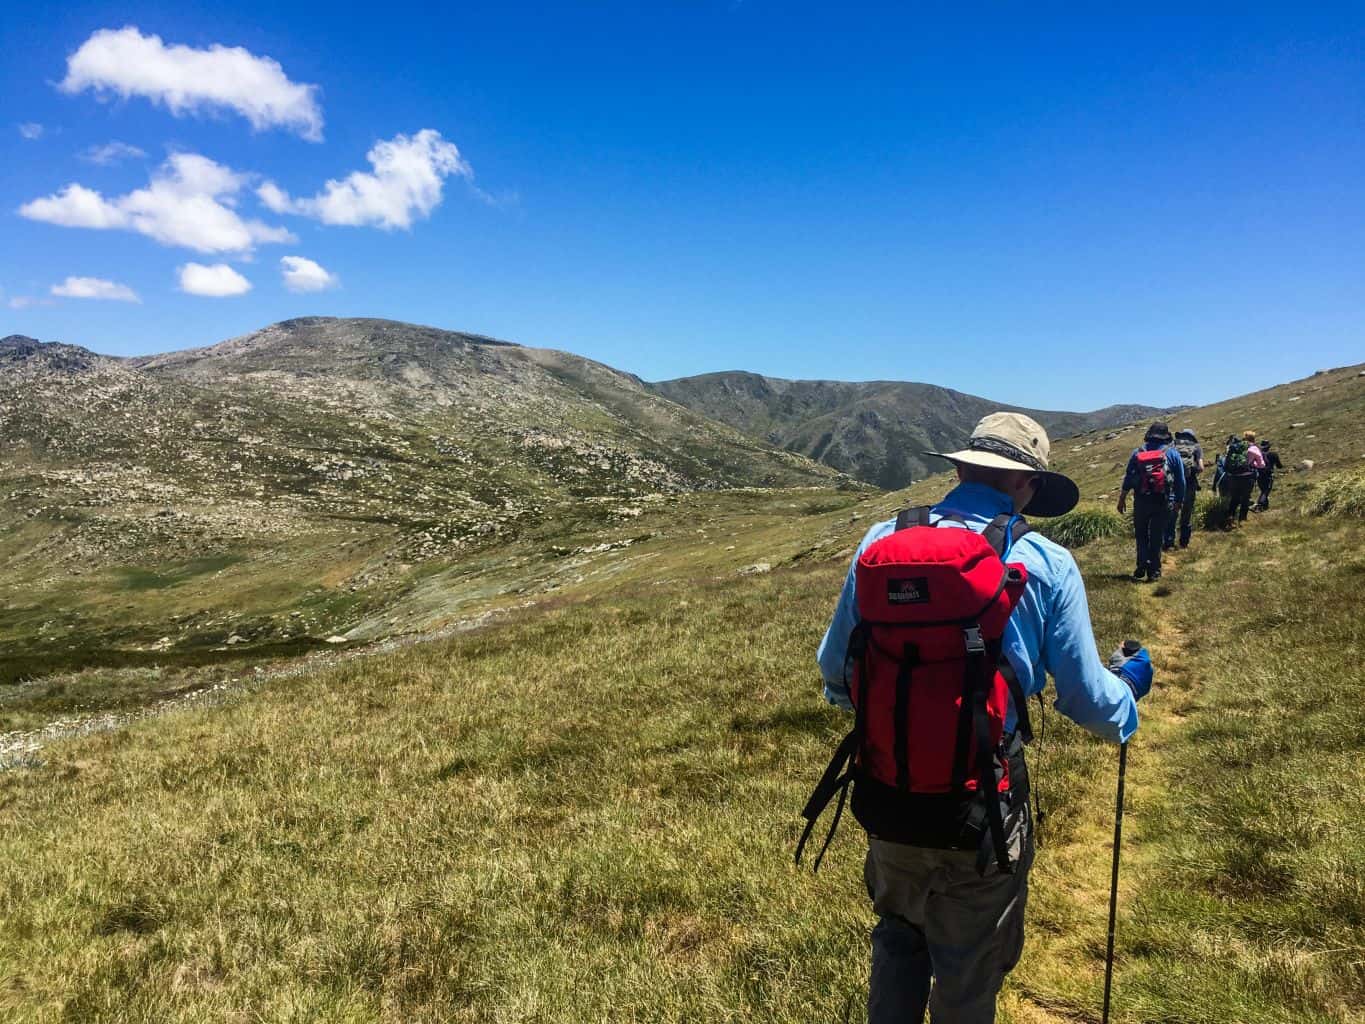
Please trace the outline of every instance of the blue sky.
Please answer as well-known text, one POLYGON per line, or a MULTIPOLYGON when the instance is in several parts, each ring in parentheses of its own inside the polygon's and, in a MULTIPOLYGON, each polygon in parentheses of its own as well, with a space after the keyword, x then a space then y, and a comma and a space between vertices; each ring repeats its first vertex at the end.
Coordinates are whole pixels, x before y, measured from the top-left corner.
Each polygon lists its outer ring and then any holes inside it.
POLYGON ((1365 357, 1365 9, 1287 6, 1209 17, 1154 13, 1089 17, 1048 5, 1000 5, 949 18, 924 6, 681 1, 658 3, 424 5, 67 3, 38 15, 7 5, 1 15, 0 334, 18 332, 124 355, 203 345, 299 314, 387 316, 575 351, 651 379, 737 367, 788 377, 924 380, 1028 406, 1085 409, 1119 401, 1206 402, 1365 357), (382 142, 392 158, 384 171, 366 157, 382 142))

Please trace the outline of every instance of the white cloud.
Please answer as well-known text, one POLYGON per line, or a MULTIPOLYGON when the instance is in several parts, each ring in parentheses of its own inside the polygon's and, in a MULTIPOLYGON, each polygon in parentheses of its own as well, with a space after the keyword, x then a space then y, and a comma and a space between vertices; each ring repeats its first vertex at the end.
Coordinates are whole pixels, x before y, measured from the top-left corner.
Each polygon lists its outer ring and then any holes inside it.
POLYGON ((187 294, 211 297, 230 297, 242 295, 251 289, 251 283, 233 268, 223 263, 208 265, 191 262, 178 268, 180 289, 187 294))
POLYGON ((256 190, 259 198, 272 212, 301 214, 331 225, 374 226, 389 229, 410 227, 414 220, 427 217, 441 201, 444 181, 451 173, 472 179, 472 169, 461 157, 456 146, 432 129, 424 129, 410 137, 402 134, 375 144, 366 156, 374 171, 354 172, 341 180, 328 180, 321 191, 311 198, 292 198, 272 182, 266 182, 256 190))
POLYGON ((164 245, 182 247, 205 253, 249 253, 257 244, 294 242, 295 238, 288 230, 241 217, 234 208, 237 195, 247 183, 247 177, 196 153, 173 153, 153 175, 148 186, 109 200, 99 192, 74 183, 55 194, 26 203, 18 210, 23 217, 67 227, 134 230, 164 245))
POLYGON ((100 165, 110 165, 126 159, 142 158, 146 156, 145 152, 138 147, 116 140, 102 145, 92 146, 80 154, 80 158, 88 162, 100 165))
POLYGON ((8 300, 7 304, 10 309, 17 310, 22 310, 53 305, 52 300, 45 298, 26 296, 13 296, 8 300))
POLYGON ((68 276, 62 283, 52 286, 50 291, 53 296, 73 298, 108 300, 138 303, 140 299, 132 289, 125 285, 100 278, 68 276))
POLYGON ((116 228, 130 226, 126 214, 115 205, 107 202, 100 193, 72 183, 59 193, 24 204, 18 212, 26 218, 67 227, 84 227, 98 229, 116 228))
POLYGON ((27 140, 36 140, 42 137, 45 131, 43 124, 32 122, 18 123, 18 130, 21 136, 27 140))
POLYGON ((338 287, 339 279, 316 262, 306 258, 295 256, 281 257, 281 268, 285 286, 292 292, 316 292, 338 287))
POLYGON ((67 73, 59 88, 73 94, 89 89, 100 95, 111 92, 125 99, 136 95, 164 105, 175 116, 231 109, 246 118, 255 130, 278 127, 290 130, 311 141, 322 141, 322 112, 316 100, 317 86, 292 82, 276 60, 251 53, 245 49, 214 44, 203 50, 181 45, 166 45, 158 35, 143 35, 135 26, 95 31, 68 60, 67 73))

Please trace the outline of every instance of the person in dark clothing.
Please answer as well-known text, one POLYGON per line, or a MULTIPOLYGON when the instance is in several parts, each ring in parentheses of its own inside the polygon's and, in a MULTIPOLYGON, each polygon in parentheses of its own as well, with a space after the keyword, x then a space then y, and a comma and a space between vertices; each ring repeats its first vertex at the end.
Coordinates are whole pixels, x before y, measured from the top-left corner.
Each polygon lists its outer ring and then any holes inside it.
POLYGON ((1273 451, 1271 441, 1267 440, 1260 445, 1265 464, 1257 475, 1259 494, 1253 510, 1257 512, 1268 510, 1269 506, 1269 498, 1273 485, 1273 475, 1275 470, 1284 468, 1277 451, 1273 451))
POLYGON ((1120 514, 1126 513, 1127 497, 1130 491, 1135 493, 1134 516, 1137 561, 1133 577, 1134 582, 1159 580, 1162 574, 1162 547, 1168 519, 1172 512, 1178 512, 1186 499, 1186 485, 1181 457, 1171 445, 1173 439, 1168 426, 1163 422, 1155 422, 1146 431, 1143 448, 1135 449, 1127 466, 1117 507, 1120 514), (1162 458, 1147 457, 1147 453, 1162 453, 1162 458))
POLYGON ((1194 431, 1187 428, 1176 432, 1174 441, 1176 450, 1181 458, 1185 476, 1185 501, 1169 517, 1165 532, 1164 545, 1165 550, 1170 550, 1175 546, 1177 527, 1179 531, 1179 546, 1182 550, 1188 546, 1192 533, 1192 514, 1195 503, 1195 495, 1200 490, 1199 479, 1204 468, 1202 448, 1194 431))
POLYGON ((1255 460, 1260 458, 1259 449, 1254 449, 1255 433, 1247 430, 1240 439, 1235 436, 1230 438, 1224 457, 1224 477, 1227 499, 1222 527, 1226 531, 1232 530, 1236 522, 1246 521, 1259 469, 1255 464, 1255 460))

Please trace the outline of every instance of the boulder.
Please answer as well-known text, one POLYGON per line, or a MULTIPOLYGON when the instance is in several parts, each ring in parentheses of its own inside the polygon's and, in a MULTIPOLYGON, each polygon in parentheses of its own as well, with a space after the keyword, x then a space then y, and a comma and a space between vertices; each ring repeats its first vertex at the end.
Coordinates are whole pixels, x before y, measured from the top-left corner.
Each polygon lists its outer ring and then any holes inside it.
POLYGON ((1315 465, 1314 460, 1308 459, 1304 459, 1298 464, 1297 469, 1300 471, 1311 471, 1315 465))

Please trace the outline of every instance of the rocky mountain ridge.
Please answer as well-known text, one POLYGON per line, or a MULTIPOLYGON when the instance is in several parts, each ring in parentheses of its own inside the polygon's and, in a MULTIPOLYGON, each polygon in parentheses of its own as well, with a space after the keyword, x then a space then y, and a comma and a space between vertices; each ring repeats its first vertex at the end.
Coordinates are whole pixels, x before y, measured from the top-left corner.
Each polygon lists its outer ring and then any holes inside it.
POLYGON ((854 382, 773 378, 740 370, 660 381, 649 385, 654 392, 784 449, 800 453, 857 478, 885 488, 899 488, 942 467, 922 454, 926 450, 952 450, 963 446, 975 422, 989 412, 1004 409, 1026 413, 1044 425, 1055 441, 1095 429, 1121 426, 1173 412, 1141 405, 1119 405, 1085 413, 1064 412, 1021 408, 930 384, 895 381, 854 382))

